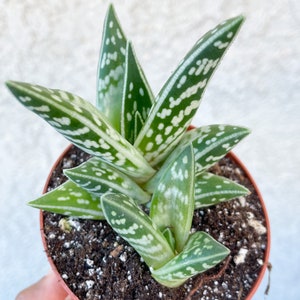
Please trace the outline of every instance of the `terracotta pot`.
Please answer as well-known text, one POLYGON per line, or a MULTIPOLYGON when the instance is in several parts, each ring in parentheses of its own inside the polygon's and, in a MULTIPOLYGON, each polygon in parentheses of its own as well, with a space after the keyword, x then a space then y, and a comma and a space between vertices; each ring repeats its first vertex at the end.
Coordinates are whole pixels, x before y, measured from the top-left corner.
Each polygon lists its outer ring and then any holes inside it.
MULTIPOLYGON (((266 226, 267 230, 267 245, 266 245, 264 261, 259 275, 251 290, 245 300, 251 300, 258 288, 264 276, 266 270, 268 266, 270 251, 271 238, 270 233, 270 224, 266 208, 261 194, 254 180, 249 172, 242 162, 238 159, 236 155, 231 152, 226 155, 238 164, 245 173, 255 189, 257 193, 261 203, 261 205, 265 219, 266 226)), ((46 239, 44 233, 44 220, 42 211, 40 211, 40 224, 42 241, 44 246, 45 251, 47 255, 48 260, 52 269, 57 276, 57 279, 69 295, 75 300, 80 300, 70 289, 64 281, 58 271, 52 259, 48 253, 47 249, 47 244, 46 239)), ((53 170, 57 167, 59 163, 68 152, 72 145, 69 145, 63 152, 59 157, 53 166, 49 174, 44 187, 43 193, 46 193, 50 180, 53 170)))

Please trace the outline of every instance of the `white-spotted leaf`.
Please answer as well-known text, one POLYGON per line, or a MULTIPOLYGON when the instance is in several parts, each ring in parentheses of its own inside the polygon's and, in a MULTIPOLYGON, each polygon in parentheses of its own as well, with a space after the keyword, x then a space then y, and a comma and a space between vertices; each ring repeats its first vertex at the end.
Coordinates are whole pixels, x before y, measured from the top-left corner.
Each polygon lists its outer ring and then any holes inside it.
POLYGON ((148 116, 150 110, 154 101, 154 98, 140 65, 137 60, 131 43, 128 43, 126 49, 125 77, 122 107, 121 122, 121 134, 125 137, 132 145, 145 122, 148 116))
POLYGON ((249 194, 249 190, 243 186, 227 178, 220 176, 218 176, 208 172, 204 172, 196 176, 195 183, 195 209, 208 206, 215 205, 221 202, 227 201, 235 198, 249 194))
POLYGON ((168 242, 161 231, 155 226, 147 214, 142 211, 132 199, 125 195, 119 194, 108 193, 101 196, 102 209, 106 219, 112 228, 138 252, 150 268, 158 269, 175 256, 174 253, 168 242))
POLYGON ((250 133, 249 129, 242 127, 227 125, 216 125, 204 126, 187 131, 182 138, 179 144, 166 160, 159 170, 147 183, 145 187, 149 192, 153 192, 166 168, 174 161, 176 161, 182 151, 191 144, 193 145, 195 160, 195 171, 196 175, 206 170, 222 158, 237 144, 250 133))
POLYGON ((150 216, 152 220, 163 233, 167 227, 171 230, 175 239, 175 247, 177 252, 180 252, 183 248, 189 236, 194 212, 194 165, 194 156, 192 146, 188 146, 181 154, 176 161, 173 162, 162 176, 153 194, 150 211, 150 216))
POLYGON ((231 43, 243 21, 243 17, 240 16, 229 20, 222 23, 202 37, 186 56, 178 67, 172 74, 160 92, 152 109, 147 119, 134 144, 141 152, 152 166, 158 166, 165 159, 174 148, 190 124, 192 119, 198 108, 203 93, 206 87, 208 82, 226 50, 231 43))
POLYGON ((64 91, 45 88, 41 86, 18 82, 8 81, 7 85, 10 90, 23 105, 41 117, 74 144, 86 152, 101 158, 127 174, 129 176, 137 179, 137 181, 145 181, 154 174, 154 171, 141 154, 114 129, 99 110, 90 103, 75 95, 64 91))
POLYGON ((64 215, 83 218, 84 219, 88 219, 101 220, 105 218, 102 211, 99 197, 94 196, 71 181, 67 181, 55 189, 45 194, 39 198, 28 203, 30 206, 47 211, 64 215))
POLYGON ((107 192, 123 193, 133 198, 136 202, 140 204, 148 202, 150 199, 150 195, 144 191, 130 178, 123 173, 96 157, 94 157, 89 159, 89 160, 74 168, 63 170, 66 176, 84 189, 93 194, 99 197, 103 194, 107 192))
POLYGON ((190 236, 190 237, 182 252, 175 257, 162 267, 160 269, 152 270, 152 275, 157 281, 166 286, 171 287, 177 287, 184 283, 188 279, 213 267, 219 263, 229 254, 229 250, 224 246, 215 240, 205 232, 196 232, 190 236))
POLYGON ((187 132, 181 141, 181 145, 177 148, 180 149, 180 147, 185 148, 185 144, 189 144, 192 139, 192 144, 194 149, 196 174, 198 174, 206 170, 217 162, 222 158, 240 142, 244 138, 250 133, 249 129, 243 127, 228 125, 210 125, 194 129, 187 132))
POLYGON ((222 125, 205 126, 188 131, 189 126, 198 108, 207 85, 218 65, 237 33, 244 19, 242 16, 227 20, 203 36, 187 54, 154 99, 146 78, 133 50, 131 43, 127 40, 111 4, 106 16, 98 66, 96 106, 71 93, 22 82, 8 81, 7 86, 19 102, 42 118, 74 144, 93 157, 79 166, 64 171, 69 180, 41 197, 29 203, 33 207, 68 216, 98 220, 106 220, 113 230, 136 250, 148 266, 154 278, 160 283, 171 288, 181 285, 189 278, 214 267, 228 255, 229 250, 205 232, 197 232, 192 226, 195 209, 219 203, 248 193, 247 189, 228 179, 211 174, 207 170, 222 158, 241 140, 249 134, 249 130, 238 126, 222 125))
POLYGON ((122 102, 123 87, 125 70, 125 51, 127 41, 112 5, 110 5, 105 21, 103 30, 103 34, 98 67, 97 98, 97 106, 100 111, 104 113, 114 128, 120 132, 120 121, 122 102))

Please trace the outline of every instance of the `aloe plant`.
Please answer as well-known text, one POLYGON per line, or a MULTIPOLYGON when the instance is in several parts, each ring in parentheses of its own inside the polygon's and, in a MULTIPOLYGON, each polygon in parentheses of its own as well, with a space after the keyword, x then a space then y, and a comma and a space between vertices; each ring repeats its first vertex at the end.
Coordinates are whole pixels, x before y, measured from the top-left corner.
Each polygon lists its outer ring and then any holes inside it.
POLYGON ((188 129, 201 101, 202 95, 213 73, 238 31, 243 21, 243 17, 239 16, 223 22, 203 36, 188 53, 163 86, 158 95, 154 97, 131 44, 126 38, 113 8, 110 4, 105 22, 97 76, 98 80, 96 106, 78 96, 65 91, 50 89, 38 85, 21 82, 8 81, 7 85, 10 90, 23 105, 41 117, 75 145, 93 156, 77 167, 63 171, 69 180, 57 188, 28 203, 33 207, 68 216, 98 220, 106 220, 117 233, 133 246, 149 267, 154 278, 163 285, 174 287, 181 285, 189 278, 214 266, 223 260, 228 254, 229 250, 206 233, 202 232, 190 232, 195 209, 217 204, 248 193, 247 189, 228 179, 210 173, 209 168, 223 157, 241 140, 249 134, 249 130, 243 127, 217 124, 192 129, 188 129))

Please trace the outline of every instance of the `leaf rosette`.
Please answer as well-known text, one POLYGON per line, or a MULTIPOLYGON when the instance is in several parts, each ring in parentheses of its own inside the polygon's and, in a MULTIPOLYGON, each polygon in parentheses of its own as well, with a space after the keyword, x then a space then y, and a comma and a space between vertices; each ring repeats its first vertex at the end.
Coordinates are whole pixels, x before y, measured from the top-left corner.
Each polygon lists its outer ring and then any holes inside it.
POLYGON ((190 232, 195 209, 217 204, 247 194, 247 189, 232 181, 209 172, 209 168, 223 157, 248 134, 249 130, 243 127, 219 124, 204 126, 187 131, 199 106, 208 83, 243 22, 242 16, 226 20, 199 39, 168 79, 156 97, 154 97, 131 43, 125 35, 112 5, 110 5, 105 21, 97 75, 97 93, 96 106, 76 95, 65 91, 47 88, 34 84, 12 81, 7 81, 7 86, 21 104, 41 117, 66 138, 84 151, 92 155, 90 159, 76 167, 64 171, 69 180, 57 188, 28 203, 33 207, 68 216, 98 220, 104 220, 139 253, 150 269, 154 278, 163 285, 174 287, 181 285, 189 278, 207 270, 222 261, 228 255, 229 250, 204 232, 190 232))

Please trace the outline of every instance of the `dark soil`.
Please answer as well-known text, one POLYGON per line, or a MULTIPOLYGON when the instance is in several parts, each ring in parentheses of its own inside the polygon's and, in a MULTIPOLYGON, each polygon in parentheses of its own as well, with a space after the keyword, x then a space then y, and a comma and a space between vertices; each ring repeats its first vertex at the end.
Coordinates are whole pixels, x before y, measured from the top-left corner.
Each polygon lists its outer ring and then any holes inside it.
MULTIPOLYGON (((109 299, 125 299, 129 300, 136 299, 150 300, 157 299, 168 299, 173 300, 180 299, 245 299, 261 270, 265 255, 267 244, 266 226, 263 213, 258 196, 249 180, 242 171, 230 157, 226 157, 210 171, 236 181, 247 187, 252 193, 248 196, 237 199, 208 208, 195 211, 193 223, 193 230, 201 230, 208 233, 231 250, 230 254, 227 259, 212 269, 189 280, 182 287, 170 289, 158 284, 151 276, 147 266, 143 263, 134 249, 130 246, 111 229, 105 221, 96 221, 73 219, 71 232, 62 229, 60 220, 66 217, 50 213, 44 212, 45 235, 48 245, 48 251, 62 277, 73 292, 82 300, 109 299)), ((81 163, 87 159, 87 155, 73 146, 67 155, 53 172, 48 191, 62 183, 66 179, 62 176, 62 169, 72 167, 81 163)))

